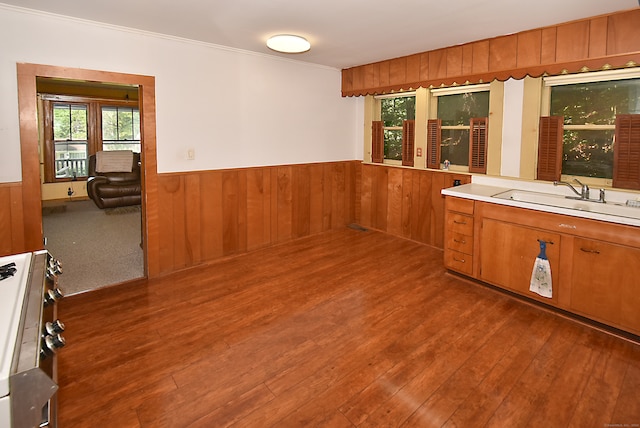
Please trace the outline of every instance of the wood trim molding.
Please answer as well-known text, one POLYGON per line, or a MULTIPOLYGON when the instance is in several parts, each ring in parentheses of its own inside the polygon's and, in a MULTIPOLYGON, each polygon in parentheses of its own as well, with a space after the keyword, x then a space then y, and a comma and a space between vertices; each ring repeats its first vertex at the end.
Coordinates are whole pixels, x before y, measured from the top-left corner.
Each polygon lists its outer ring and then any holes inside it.
POLYGON ((24 240, 22 248, 14 248, 13 253, 43 249, 42 212, 39 161, 38 152, 37 96, 36 77, 45 77, 87 81, 94 81, 137 86, 140 96, 140 104, 143 144, 142 158, 144 171, 142 184, 143 192, 142 214, 145 276, 156 277, 160 271, 159 261, 158 190, 156 142, 155 93, 155 78, 151 76, 129 74, 36 64, 17 63, 19 116, 22 168, 22 201, 24 240))
POLYGON ((485 83, 495 80, 505 81, 510 78, 521 79, 526 76, 538 77, 544 74, 551 75, 637 66, 640 64, 640 8, 629 10, 493 38, 407 56, 354 67, 342 70, 342 96, 360 96, 412 90, 423 87, 449 86, 455 84, 485 83))

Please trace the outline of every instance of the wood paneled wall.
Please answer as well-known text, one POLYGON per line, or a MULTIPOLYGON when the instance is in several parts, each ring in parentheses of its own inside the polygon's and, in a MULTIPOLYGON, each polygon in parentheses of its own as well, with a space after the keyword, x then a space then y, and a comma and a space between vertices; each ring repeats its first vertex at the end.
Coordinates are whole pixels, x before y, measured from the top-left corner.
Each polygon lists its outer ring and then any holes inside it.
POLYGON ((263 167, 227 170, 163 174, 158 175, 158 195, 159 257, 160 273, 167 273, 225 256, 235 254, 340 227, 356 221, 356 193, 360 164, 359 160, 339 162, 263 167))
POLYGON ((436 171, 394 167, 381 165, 363 164, 361 169, 360 210, 358 223, 364 226, 440 248, 444 246, 444 197, 439 192, 444 188, 453 186, 455 180, 460 180, 461 184, 469 183, 471 179, 470 175, 436 171))
POLYGON ((579 72, 585 67, 591 70, 622 67, 640 63, 640 8, 576 21, 562 24, 430 51, 342 70, 342 96, 354 96, 375 94, 433 86, 482 82, 489 82, 495 79, 506 80, 511 77, 519 79, 527 75, 537 77, 545 73, 552 75, 561 74, 565 69, 571 72, 579 72))
POLYGON ((22 183, 0 183, 0 223, 0 256, 23 252, 25 245, 23 213, 22 183))
MULTIPOLYGON (((355 223, 391 234, 441 248, 444 241, 444 199, 440 193, 441 189, 452 186, 457 178, 463 184, 470 182, 470 175, 381 165, 363 164, 359 161, 336 162, 164 174, 158 175, 158 208, 149 220, 157 231, 158 249, 150 252, 149 256, 158 267, 156 275, 168 273, 226 256, 244 252, 355 223)), ((0 256, 24 251, 24 237, 22 183, 0 183, 0 198, 7 203, 0 204, 0 256)))

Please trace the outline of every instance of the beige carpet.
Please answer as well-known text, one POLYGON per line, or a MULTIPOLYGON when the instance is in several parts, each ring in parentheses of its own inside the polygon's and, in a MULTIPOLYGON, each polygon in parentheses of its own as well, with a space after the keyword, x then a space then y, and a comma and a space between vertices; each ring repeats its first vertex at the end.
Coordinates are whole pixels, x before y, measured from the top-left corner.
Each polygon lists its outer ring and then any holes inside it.
POLYGON ((62 262, 63 272, 59 279, 59 284, 65 294, 71 295, 141 277, 143 276, 143 255, 141 247, 141 213, 139 207, 128 207, 121 209, 114 209, 107 212, 96 207, 92 201, 68 201, 61 207, 53 208, 49 206, 43 209, 43 231, 47 240, 46 249, 62 262))

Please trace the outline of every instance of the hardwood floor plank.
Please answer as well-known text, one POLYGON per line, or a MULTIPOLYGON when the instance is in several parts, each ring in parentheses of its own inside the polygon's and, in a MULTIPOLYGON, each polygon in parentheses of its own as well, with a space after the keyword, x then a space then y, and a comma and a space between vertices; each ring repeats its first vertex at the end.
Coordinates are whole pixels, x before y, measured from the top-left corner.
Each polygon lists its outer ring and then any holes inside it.
MULTIPOLYGON (((628 366, 616 405, 611 421, 612 424, 635 425, 640 424, 640 400, 638 396, 640 389, 640 364, 635 363, 628 366)), ((634 353, 638 356, 638 351, 634 353)))
POLYGON ((625 347, 634 345, 618 341, 613 338, 600 335, 592 335, 591 344, 598 354, 598 358, 589 374, 584 390, 577 404, 573 415, 567 426, 576 428, 596 424, 602 426, 613 422, 613 415, 618 396, 628 365, 613 352, 607 352, 608 349, 622 350, 621 345, 625 347))
POLYGON ((454 413, 444 425, 446 427, 464 427, 472 423, 483 427, 510 392, 522 374, 551 335, 554 317, 547 314, 538 314, 534 308, 522 307, 510 321, 508 325, 513 325, 517 329, 524 327, 525 332, 516 343, 508 349, 500 361, 485 376, 481 383, 470 391, 469 399, 460 404, 454 413))
POLYGON ((571 352, 577 335, 581 329, 576 324, 564 323, 557 327, 522 375, 488 422, 486 427, 520 426, 526 426, 533 413, 537 411, 549 388, 554 378, 562 375, 560 370, 565 360, 571 352))
POLYGON ((374 231, 363 232, 344 228, 260 249, 161 277, 73 296, 60 302, 59 315, 66 325, 67 346, 59 354, 59 426, 87 427, 108 426, 147 428, 165 427, 366 426, 524 426, 541 422, 548 426, 581 426, 633 420, 638 411, 637 390, 640 377, 640 347, 527 304, 504 294, 444 273, 441 250, 374 231))
MULTIPOLYGON (((448 379, 404 422, 402 426, 442 426, 451 416, 458 406, 466 400, 474 400, 470 394, 482 381, 491 370, 503 359, 509 348, 513 346, 525 331, 528 326, 523 325, 503 324, 482 346, 479 350, 469 357, 461 367, 448 379)), ((512 310, 522 309, 519 306, 512 310)))
POLYGON ((444 382, 466 361, 474 356, 487 339, 505 323, 508 317, 504 317, 504 307, 499 306, 509 304, 503 301, 479 310, 462 328, 451 331, 448 339, 440 340, 437 346, 430 347, 425 359, 421 360, 422 364, 415 364, 419 368, 418 372, 411 376, 406 383, 398 382, 395 377, 388 379, 389 384, 398 390, 374 412, 369 414, 367 420, 361 426, 375 426, 379 424, 385 425, 402 423, 417 410, 426 399, 444 382))

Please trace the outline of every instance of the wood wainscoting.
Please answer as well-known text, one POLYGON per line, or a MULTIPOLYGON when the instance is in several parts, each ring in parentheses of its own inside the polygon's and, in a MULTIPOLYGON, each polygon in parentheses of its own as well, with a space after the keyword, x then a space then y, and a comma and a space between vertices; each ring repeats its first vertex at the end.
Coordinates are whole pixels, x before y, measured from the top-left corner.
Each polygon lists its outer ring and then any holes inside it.
MULTIPOLYGON (((163 174, 158 175, 158 215, 159 239, 158 257, 161 275, 226 256, 241 253, 344 226, 356 220, 356 194, 360 165, 360 161, 337 162, 261 167, 239 169, 163 174)), ((154 256, 150 248, 149 258, 154 256)))
POLYGON ((22 192, 23 190, 21 181, 16 183, 0 183, 0 213, 0 256, 18 253, 23 251, 25 245, 23 199, 22 192))
POLYGON ((441 194, 441 189, 454 186, 454 180, 460 180, 460 184, 470 183, 472 177, 467 174, 457 174, 449 172, 396 167, 385 165, 363 164, 361 174, 360 205, 358 222, 363 226, 440 248, 444 247, 444 198, 441 194))
MULTIPOLYGON (((470 182, 470 175, 438 171, 366 164, 354 160, 334 162, 159 174, 157 188, 157 207, 147 206, 147 225, 157 239, 148 243, 149 276, 162 275, 230 255, 238 254, 275 244, 341 227, 353 223, 440 248, 444 242, 444 201, 440 189, 453 186, 454 180, 460 180, 461 184, 470 182)), ((0 204, 0 256, 25 251, 23 188, 22 183, 0 183, 0 197, 9 202, 0 204)))

